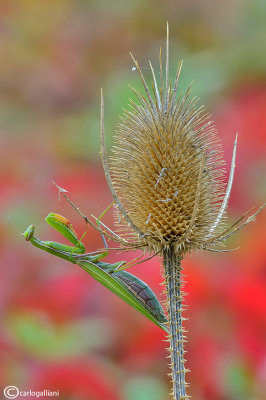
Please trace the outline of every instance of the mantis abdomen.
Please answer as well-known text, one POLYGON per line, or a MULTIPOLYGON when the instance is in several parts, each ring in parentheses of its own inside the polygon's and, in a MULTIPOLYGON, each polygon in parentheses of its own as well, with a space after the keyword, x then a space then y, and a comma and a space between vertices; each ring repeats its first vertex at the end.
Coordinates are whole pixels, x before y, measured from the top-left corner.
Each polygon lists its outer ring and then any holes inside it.
POLYGON ((147 310, 157 319, 162 323, 168 322, 161 305, 158 300, 155 294, 145 282, 131 274, 125 271, 120 271, 118 272, 113 272, 112 276, 122 281, 130 292, 138 299, 139 299, 147 310))

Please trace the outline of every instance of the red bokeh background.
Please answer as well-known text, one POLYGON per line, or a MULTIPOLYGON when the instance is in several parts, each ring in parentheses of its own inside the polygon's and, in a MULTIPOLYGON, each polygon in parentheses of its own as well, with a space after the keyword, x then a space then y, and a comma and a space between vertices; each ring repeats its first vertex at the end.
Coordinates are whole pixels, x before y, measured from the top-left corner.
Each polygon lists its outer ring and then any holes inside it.
MULTIPOLYGON (((1 1, 0 8, 0 114, 1 126, 0 169, 1 197, 0 244, 1 258, 0 301, 0 392, 5 386, 14 385, 21 390, 59 390, 61 400, 165 400, 169 398, 168 363, 164 333, 77 267, 42 252, 25 242, 20 234, 31 224, 35 224, 37 238, 61 241, 61 237, 44 223, 44 217, 50 212, 58 212, 71 220, 80 236, 84 229, 84 222, 64 200, 59 201, 52 180, 67 189, 71 198, 85 213, 99 215, 111 201, 100 163, 99 148, 99 88, 104 87, 107 143, 110 147, 115 126, 131 94, 127 84, 140 85, 136 74, 132 70, 129 51, 133 51, 142 66, 147 67, 150 58, 156 66, 159 46, 164 46, 166 20, 170 25, 171 55, 171 73, 175 72, 178 59, 185 59, 180 85, 185 88, 192 79, 196 78, 193 91, 213 114, 224 149, 226 162, 230 163, 235 133, 240 132, 234 185, 229 206, 229 221, 233 221, 249 208, 262 204, 265 198, 265 177, 266 133, 265 26, 266 4, 261 1, 153 1, 107 2, 63 0, 53 1, 1 1)), ((266 270, 265 213, 261 213, 258 218, 237 236, 228 240, 228 248, 241 247, 237 251, 229 253, 200 253, 184 259, 185 289, 187 293, 187 354, 189 392, 194 400, 261 400, 265 398, 266 366, 266 270)), ((162 300, 160 258, 156 258, 132 268, 132 272, 146 281, 162 300)), ((90 228, 84 240, 88 252, 103 246, 99 234, 90 228)), ((109 261, 134 259, 135 253, 120 254, 113 252, 107 257, 109 261)), ((112 227, 112 213, 107 213, 103 222, 112 227)), ((149 71, 144 69, 145 76, 150 80, 149 71)))

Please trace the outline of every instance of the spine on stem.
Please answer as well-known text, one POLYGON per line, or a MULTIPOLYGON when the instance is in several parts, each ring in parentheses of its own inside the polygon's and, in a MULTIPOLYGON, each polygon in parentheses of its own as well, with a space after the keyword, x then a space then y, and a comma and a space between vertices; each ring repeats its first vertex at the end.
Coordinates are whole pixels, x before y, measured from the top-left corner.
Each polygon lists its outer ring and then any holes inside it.
POLYGON ((174 251, 169 249, 164 251, 163 257, 164 261, 164 269, 166 288, 169 325, 169 347, 171 363, 170 364, 172 380, 172 394, 173 400, 187 400, 190 398, 186 393, 186 386, 185 375, 189 370, 185 368, 184 347, 185 336, 184 335, 184 330, 182 324, 183 319, 182 314, 183 310, 182 279, 181 255, 176 255, 174 251))

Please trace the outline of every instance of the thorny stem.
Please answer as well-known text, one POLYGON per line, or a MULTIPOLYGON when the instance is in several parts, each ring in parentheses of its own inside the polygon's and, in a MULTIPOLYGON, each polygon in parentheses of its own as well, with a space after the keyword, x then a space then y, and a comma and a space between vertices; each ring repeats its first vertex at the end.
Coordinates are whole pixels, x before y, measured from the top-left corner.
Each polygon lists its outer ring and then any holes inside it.
POLYGON ((171 370, 173 388, 172 391, 173 400, 188 400, 189 396, 186 393, 185 373, 188 371, 185 367, 184 350, 184 331, 182 325, 183 316, 182 315, 183 308, 182 307, 182 278, 181 269, 182 271, 181 262, 182 258, 181 255, 176 255, 172 249, 168 249, 163 253, 164 265, 164 271, 166 284, 167 300, 169 323, 169 341, 170 347, 169 347, 171 362, 170 366, 171 370))

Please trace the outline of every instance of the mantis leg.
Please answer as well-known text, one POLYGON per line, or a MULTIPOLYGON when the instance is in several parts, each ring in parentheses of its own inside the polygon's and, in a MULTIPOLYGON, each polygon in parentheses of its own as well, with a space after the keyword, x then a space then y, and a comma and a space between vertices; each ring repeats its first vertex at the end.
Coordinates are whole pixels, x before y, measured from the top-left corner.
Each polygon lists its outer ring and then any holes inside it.
MULTIPOLYGON (((98 218, 96 222, 98 227, 101 228, 100 225, 100 220, 111 207, 114 203, 114 200, 101 214, 98 218)), ((105 249, 106 248, 108 247, 106 239, 103 232, 100 232, 101 237, 104 244, 105 249)))
MULTIPOLYGON (((101 235, 102 232, 108 239, 113 240, 124 246, 128 247, 129 245, 133 250, 133 248, 137 248, 140 246, 139 242, 129 242, 126 240, 122 238, 113 232, 101 222, 99 220, 100 228, 98 225, 89 220, 87 216, 81 212, 81 210, 70 200, 66 194, 67 190, 60 187, 54 182, 53 183, 57 188, 59 190, 59 194, 62 194, 67 201, 86 222, 88 224, 98 231, 101 235), (104 227, 107 230, 105 231, 100 227, 104 227)), ((94 217, 96 220, 97 222, 97 218, 94 217)))
MULTIPOLYGON (((57 246, 52 247, 46 243, 52 243, 50 242, 41 241, 34 236, 35 228, 32 224, 25 230, 24 235, 26 241, 30 241, 34 246, 60 258, 62 258, 75 264, 76 263, 72 256, 72 255, 73 254, 63 250, 61 246, 57 246)), ((59 242, 58 245, 60 245, 59 242)))
POLYGON ((87 229, 79 240, 77 237, 77 235, 71 223, 64 217, 58 214, 53 213, 49 213, 47 217, 45 218, 46 222, 71 242, 74 246, 65 245, 63 244, 51 241, 44 242, 46 246, 54 248, 54 249, 72 253, 79 253, 81 254, 85 252, 85 247, 81 241, 87 231, 87 229))

